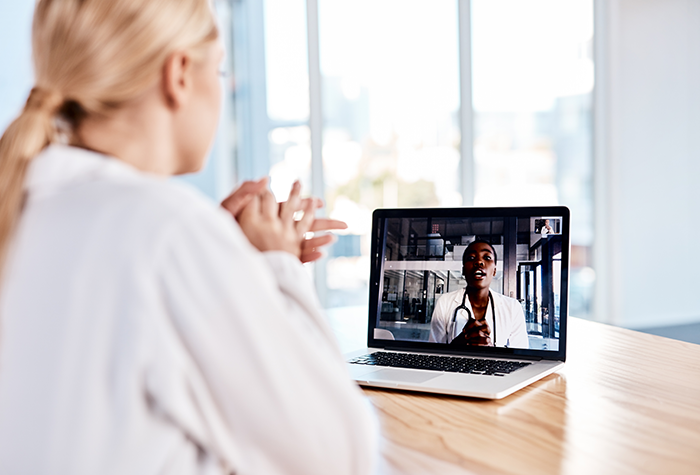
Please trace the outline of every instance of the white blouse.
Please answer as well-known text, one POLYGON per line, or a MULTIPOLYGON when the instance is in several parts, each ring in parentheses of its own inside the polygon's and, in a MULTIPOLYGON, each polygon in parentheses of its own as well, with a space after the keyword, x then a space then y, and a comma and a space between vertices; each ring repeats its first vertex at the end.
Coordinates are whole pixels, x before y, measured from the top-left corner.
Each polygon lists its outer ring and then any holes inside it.
POLYGON ((376 421, 360 390, 351 382, 329 326, 323 316, 308 275, 295 257, 284 252, 257 252, 227 212, 184 185, 143 173, 118 160, 77 148, 52 145, 32 161, 26 183, 28 197, 4 271, 0 292, 0 468, 7 474, 229 474, 366 474, 372 471, 376 461, 378 434, 376 421))

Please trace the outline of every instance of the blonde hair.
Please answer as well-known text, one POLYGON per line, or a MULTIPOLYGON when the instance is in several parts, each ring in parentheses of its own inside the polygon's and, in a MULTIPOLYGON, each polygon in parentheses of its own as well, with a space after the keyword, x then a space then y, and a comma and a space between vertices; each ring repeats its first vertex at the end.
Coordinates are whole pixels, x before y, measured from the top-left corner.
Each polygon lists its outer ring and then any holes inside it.
POLYGON ((110 112, 135 99, 157 80, 167 57, 176 51, 196 46, 216 38, 217 34, 209 0, 39 0, 35 9, 32 34, 33 54, 36 83, 21 114, 8 127, 0 140, 0 272, 24 199, 23 182, 30 161, 48 145, 58 139, 57 125, 63 124, 61 131, 71 137, 83 118, 89 116, 108 116, 110 112))

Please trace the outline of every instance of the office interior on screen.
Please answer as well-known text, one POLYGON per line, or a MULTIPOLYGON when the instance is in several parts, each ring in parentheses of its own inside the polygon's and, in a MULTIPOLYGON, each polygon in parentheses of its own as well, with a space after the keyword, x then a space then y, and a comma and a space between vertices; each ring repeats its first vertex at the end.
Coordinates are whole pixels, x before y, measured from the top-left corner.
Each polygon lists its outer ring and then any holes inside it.
POLYGON ((523 307, 526 320, 530 349, 558 349, 561 283, 562 237, 560 233, 561 218, 536 216, 524 220, 515 217, 471 218, 399 218, 386 220, 386 234, 377 328, 391 333, 378 332, 375 336, 407 341, 428 341, 432 317, 436 302, 442 295, 466 287, 466 281, 462 273, 462 257, 469 244, 477 239, 491 243, 497 255, 496 272, 490 287, 492 291, 518 300, 523 307), (555 232, 543 235, 541 229, 546 218, 555 232))

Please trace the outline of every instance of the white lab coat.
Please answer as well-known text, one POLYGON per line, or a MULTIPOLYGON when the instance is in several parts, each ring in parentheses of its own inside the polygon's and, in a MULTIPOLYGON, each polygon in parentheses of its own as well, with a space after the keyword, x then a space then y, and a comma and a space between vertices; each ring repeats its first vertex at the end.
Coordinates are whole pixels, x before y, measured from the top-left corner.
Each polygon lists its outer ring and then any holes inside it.
POLYGON ((187 186, 145 174, 118 160, 72 147, 51 146, 32 162, 26 184, 29 194, 6 265, 0 296, 0 472, 10 474, 238 474, 367 474, 374 469, 378 434, 376 421, 359 389, 351 381, 306 273, 296 257, 282 252, 260 253, 251 246, 233 219, 223 210, 187 186))
MULTIPOLYGON (((514 348, 529 348, 529 342, 524 314, 521 304, 517 300, 495 292, 491 291, 495 308, 496 328, 494 346, 514 348)), ((470 317, 466 311, 460 310, 457 314, 456 322, 453 324, 452 320, 455 309, 461 305, 464 292, 464 288, 444 294, 437 300, 431 321, 430 342, 449 343, 461 332, 470 317)), ((485 317, 493 336, 494 328, 490 302, 485 317)), ((473 315, 473 311, 469 299, 465 298, 465 305, 473 315)))

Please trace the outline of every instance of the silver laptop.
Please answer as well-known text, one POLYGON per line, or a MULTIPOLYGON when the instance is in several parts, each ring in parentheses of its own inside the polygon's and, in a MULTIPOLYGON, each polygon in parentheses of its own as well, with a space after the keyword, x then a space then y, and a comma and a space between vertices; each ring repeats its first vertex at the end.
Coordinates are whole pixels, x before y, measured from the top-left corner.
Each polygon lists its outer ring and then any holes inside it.
POLYGON ((570 242, 570 213, 567 207, 553 207, 401 209, 378 209, 373 215, 369 314, 367 348, 346 355, 351 375, 360 385, 493 399, 502 398, 561 368, 565 362, 570 242))

